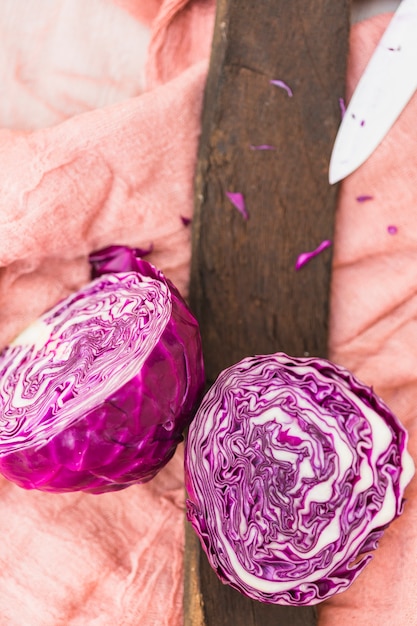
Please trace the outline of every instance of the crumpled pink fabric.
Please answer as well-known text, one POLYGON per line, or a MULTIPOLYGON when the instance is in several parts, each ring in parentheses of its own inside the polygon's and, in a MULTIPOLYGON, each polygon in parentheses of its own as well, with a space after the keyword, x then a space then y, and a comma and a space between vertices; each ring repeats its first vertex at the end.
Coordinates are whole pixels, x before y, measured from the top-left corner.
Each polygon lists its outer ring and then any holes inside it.
MULTIPOLYGON (((192 188, 201 109, 214 17, 215 0, 59 0, 43 5, 39 0, 3 0, 0 18, 0 45, 5 49, 0 114, 0 347, 50 305, 88 280, 88 252, 115 243, 154 248, 150 257, 187 296, 190 255, 190 233, 180 217, 192 217, 192 188), (147 28, 150 34, 145 72, 142 61, 147 28)), ((181 449, 152 483, 101 496, 28 492, 0 479, 0 532, 0 626, 65 626, 180 626, 182 620, 184 493, 181 449)), ((390 134, 368 162, 342 184, 336 227, 330 346, 332 358, 350 368, 362 379, 375 387, 409 428, 411 453, 417 458, 416 412, 417 372, 413 338, 417 334, 415 282, 417 199, 414 119, 417 105, 414 98, 390 134), (359 204, 356 196, 371 194, 374 200, 359 204), (387 226, 396 225, 398 233, 390 236, 387 226)), ((341 623, 406 625, 416 623, 414 560, 417 549, 415 480, 410 486, 405 514, 388 529, 373 561, 351 589, 319 607, 319 626, 331 626, 341 623)), ((388 19, 384 16, 356 25, 352 30, 348 93, 353 88, 388 19)))
MULTIPOLYGON (((56 88, 45 97, 43 76, 32 78, 33 57, 41 61, 54 50, 58 55, 60 31, 68 27, 69 15, 76 24, 76 6, 79 20, 88 18, 89 29, 111 28, 102 15, 112 0, 93 0, 89 4, 60 0, 61 14, 57 11, 38 27, 43 40, 33 43, 36 53, 19 62, 10 86, 17 98, 17 123, 22 120, 25 106, 36 114, 35 123, 42 127, 21 132, 21 127, 0 130, 0 242, 0 348, 44 310, 86 281, 88 274, 87 254, 114 242, 146 248, 154 246, 149 260, 165 271, 182 292, 186 294, 190 256, 190 229, 185 227, 181 217, 190 217, 192 206, 192 175, 199 132, 199 117, 214 15, 214 3, 183 0, 164 0, 153 22, 147 70, 149 77, 143 94, 135 76, 133 97, 124 98, 123 84, 116 92, 114 84, 120 77, 120 68, 111 66, 111 55, 97 71, 96 92, 106 78, 115 92, 113 100, 123 99, 107 106, 92 109, 93 78, 86 73, 80 76, 70 68, 78 61, 65 53, 54 57, 50 80, 56 88), (44 33, 52 29, 50 42, 44 33)), ((122 9, 139 10, 143 3, 124 0, 122 9)), ((21 41, 11 40, 11 53, 20 56, 21 41)), ((91 40, 85 34, 87 51, 92 55, 91 40)), ((14 122, 10 111, 7 122, 14 122)))
MULTIPOLYGON (((414 96, 384 140, 365 164, 342 182, 336 221, 331 316, 330 357, 355 372, 357 376, 376 390, 398 416, 409 432, 409 449, 416 462, 417 456, 417 309, 417 160, 416 141, 417 97, 414 96), (358 202, 357 197, 371 195, 373 200, 358 202), (395 226, 397 231, 390 235, 389 226, 395 226)), ((337 626, 341 624, 396 626, 417 626, 417 579, 415 566, 417 551, 417 479, 414 478, 406 491, 407 501, 403 515, 386 530, 372 561, 350 589, 319 607, 319 626, 337 626)), ((384 14, 359 23, 352 29, 348 72, 347 99, 351 95, 391 16, 384 14)))
MULTIPOLYGON (((2 97, 0 107, 0 348, 40 313, 88 280, 88 252, 115 243, 154 249, 148 257, 187 295, 190 258, 190 228, 181 220, 192 216, 193 178, 203 93, 213 26, 215 5, 213 1, 165 0, 69 0, 3 0, 0 21, 2 97)), ((178 626, 182 625, 184 525, 184 489, 181 445, 172 461, 152 482, 119 492, 96 497, 78 493, 52 496, 41 492, 27 492, 0 478, 0 625, 8 626, 178 626)))

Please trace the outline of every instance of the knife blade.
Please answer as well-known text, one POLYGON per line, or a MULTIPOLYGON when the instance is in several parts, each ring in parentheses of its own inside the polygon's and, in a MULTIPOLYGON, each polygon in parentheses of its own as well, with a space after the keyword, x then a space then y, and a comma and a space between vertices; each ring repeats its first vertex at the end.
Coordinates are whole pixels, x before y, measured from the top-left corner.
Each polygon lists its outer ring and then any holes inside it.
POLYGON ((417 89, 417 0, 403 0, 393 16, 365 70, 361 77, 345 112, 336 137, 329 165, 329 183, 333 184, 348 176, 367 160, 381 142, 417 89))

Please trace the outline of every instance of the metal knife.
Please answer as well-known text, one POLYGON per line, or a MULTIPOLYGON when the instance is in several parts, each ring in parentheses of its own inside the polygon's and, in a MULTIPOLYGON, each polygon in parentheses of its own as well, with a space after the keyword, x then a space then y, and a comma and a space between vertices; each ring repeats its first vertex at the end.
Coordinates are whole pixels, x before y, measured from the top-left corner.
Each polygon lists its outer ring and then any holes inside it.
POLYGON ((386 135, 402 111, 417 89, 417 0, 402 0, 381 39, 356 88, 342 119, 332 152, 329 169, 329 183, 333 184, 345 178, 367 160, 386 135))

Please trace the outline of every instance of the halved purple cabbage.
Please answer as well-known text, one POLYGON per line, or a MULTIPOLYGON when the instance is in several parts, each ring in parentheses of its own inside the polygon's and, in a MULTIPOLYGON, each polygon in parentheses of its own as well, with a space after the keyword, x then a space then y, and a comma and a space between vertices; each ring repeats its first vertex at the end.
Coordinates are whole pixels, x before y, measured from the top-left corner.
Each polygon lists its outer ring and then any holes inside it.
POLYGON ((201 396, 204 380, 201 342, 198 324, 174 286, 152 265, 136 256, 137 251, 121 246, 114 246, 91 256, 93 279, 88 285, 59 303, 40 318, 0 354, 0 473, 24 488, 56 492, 82 490, 93 494, 116 490, 150 480, 171 458, 201 396))
POLYGON ((247 358, 222 372, 204 398, 188 431, 185 459, 186 485, 188 493, 187 516, 199 537, 210 563, 222 581, 255 600, 286 605, 314 605, 349 587, 371 558, 385 527, 402 512, 404 490, 414 472, 414 464, 406 449, 407 433, 394 415, 372 390, 359 382, 347 371, 325 360, 313 358, 294 358, 278 353, 247 358))

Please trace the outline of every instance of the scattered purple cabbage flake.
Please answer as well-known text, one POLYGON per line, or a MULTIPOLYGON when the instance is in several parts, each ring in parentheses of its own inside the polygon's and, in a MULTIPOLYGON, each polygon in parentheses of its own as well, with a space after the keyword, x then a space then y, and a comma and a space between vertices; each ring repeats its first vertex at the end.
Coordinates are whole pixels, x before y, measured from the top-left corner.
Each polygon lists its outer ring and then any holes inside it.
POLYGON ((245 199, 242 193, 236 192, 226 192, 227 197, 233 205, 239 212, 245 220, 249 220, 249 215, 246 206, 245 199))
POLYGON ((264 144, 256 145, 251 144, 250 147, 251 150, 261 151, 276 150, 276 147, 272 145, 268 144, 264 144))
POLYGON ((339 100, 339 106, 342 119, 343 118, 346 112, 346 106, 345 101, 343 97, 340 97, 339 100))
POLYGON ((278 87, 284 89, 287 93, 289 97, 293 97, 293 92, 289 85, 285 82, 281 80, 270 80, 270 84, 278 87))
POLYGON ((313 258, 332 245, 331 240, 323 240, 317 248, 309 252, 305 252, 300 254, 297 258, 296 264, 295 265, 295 269, 298 270, 311 260, 313 258))
POLYGON ((393 235, 397 234, 398 232, 398 227, 394 225, 388 225, 387 230, 388 234, 393 235))
POLYGON ((182 215, 181 214, 180 218, 184 226, 188 226, 190 225, 192 221, 191 218, 186 217, 182 215))
POLYGON ((356 201, 360 203, 361 203, 373 200, 374 198, 374 196, 366 194, 364 194, 356 197, 356 201))
MULTIPOLYGON (((366 122, 365 119, 362 119, 360 122, 360 126, 363 127, 364 127, 366 122)), ((352 119, 356 119, 356 117, 355 113, 352 113, 351 115, 352 119)))

